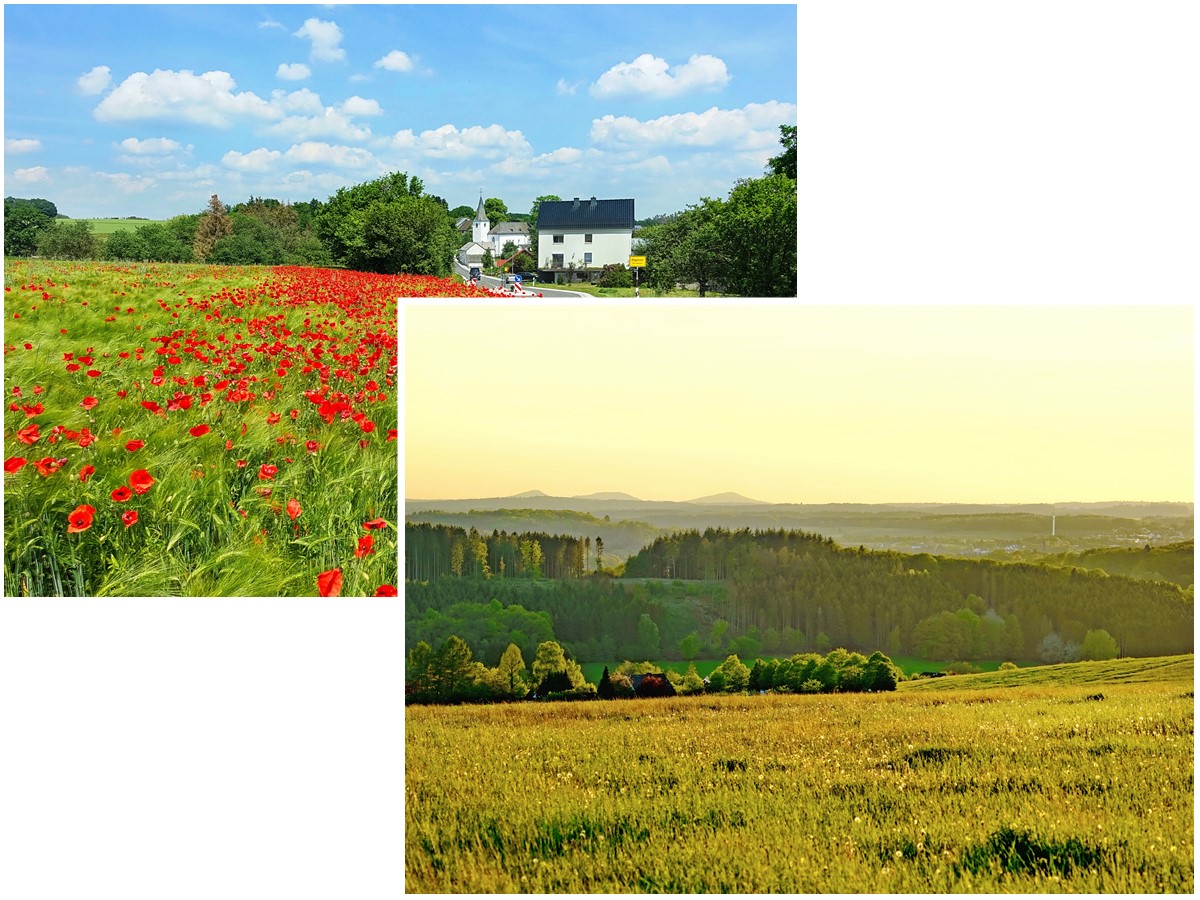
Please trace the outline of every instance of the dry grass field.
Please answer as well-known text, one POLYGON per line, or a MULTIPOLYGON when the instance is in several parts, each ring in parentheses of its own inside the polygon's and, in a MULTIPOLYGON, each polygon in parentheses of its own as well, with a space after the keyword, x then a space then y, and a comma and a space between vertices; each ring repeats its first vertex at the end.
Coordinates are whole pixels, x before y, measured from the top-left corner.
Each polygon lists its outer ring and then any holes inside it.
POLYGON ((409 707, 406 711, 406 889, 410 892, 1184 892, 1193 892, 1193 658, 1189 656, 993 673, 906 684, 889 695, 726 696, 574 703, 531 703, 469 707, 409 707))

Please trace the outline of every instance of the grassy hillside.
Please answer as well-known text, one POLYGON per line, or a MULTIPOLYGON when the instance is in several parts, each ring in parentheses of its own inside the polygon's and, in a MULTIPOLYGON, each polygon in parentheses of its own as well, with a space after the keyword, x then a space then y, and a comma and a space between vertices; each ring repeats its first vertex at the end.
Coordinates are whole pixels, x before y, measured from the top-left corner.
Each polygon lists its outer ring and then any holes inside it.
POLYGON ((899 688, 906 691, 929 692, 1014 688, 1141 684, 1192 685, 1194 680, 1194 654, 1176 656, 1145 658, 1132 658, 1039 666, 1018 669, 904 682, 899 688))
POLYGON ((727 696, 575 703, 535 703, 450 707, 411 707, 406 710, 406 888, 407 892, 880 893, 1191 893, 1194 889, 1192 656, 1030 669, 1024 691, 982 686, 990 675, 947 678, 885 694, 727 696))

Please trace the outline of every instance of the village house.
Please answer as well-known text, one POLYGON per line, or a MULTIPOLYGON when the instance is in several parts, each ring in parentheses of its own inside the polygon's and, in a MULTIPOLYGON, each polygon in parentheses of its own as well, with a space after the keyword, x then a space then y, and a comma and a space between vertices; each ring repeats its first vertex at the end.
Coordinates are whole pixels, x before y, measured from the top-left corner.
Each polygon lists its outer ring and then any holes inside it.
POLYGON ((631 253, 634 222, 634 199, 599 200, 594 196, 589 199, 565 201, 544 201, 539 205, 537 226, 538 232, 537 261, 541 281, 572 280, 580 276, 587 277, 583 270, 598 272, 607 264, 627 265, 631 253))

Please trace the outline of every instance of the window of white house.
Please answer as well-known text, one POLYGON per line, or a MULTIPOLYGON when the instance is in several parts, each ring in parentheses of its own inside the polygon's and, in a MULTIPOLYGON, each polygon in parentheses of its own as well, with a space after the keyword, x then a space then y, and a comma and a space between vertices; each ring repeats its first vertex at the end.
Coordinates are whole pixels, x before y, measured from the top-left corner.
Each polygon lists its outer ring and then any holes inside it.
POLYGON ((590 265, 592 262, 592 252, 584 252, 584 259, 585 265, 590 265))
POLYGON ((564 243, 564 235, 559 234, 557 235, 553 235, 553 243, 564 243))
POLYGON ((593 239, 593 235, 591 234, 586 234, 585 233, 584 238, 585 243, 591 243, 593 239))
POLYGON ((553 267, 557 268, 561 268, 564 263, 564 254, 552 254, 552 263, 553 267))

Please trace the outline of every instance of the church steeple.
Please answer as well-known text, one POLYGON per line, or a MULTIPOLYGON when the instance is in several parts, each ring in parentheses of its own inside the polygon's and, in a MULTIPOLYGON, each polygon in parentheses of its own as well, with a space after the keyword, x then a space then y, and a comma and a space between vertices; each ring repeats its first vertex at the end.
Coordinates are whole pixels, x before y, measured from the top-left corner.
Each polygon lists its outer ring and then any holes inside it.
POLYGON ((484 201, 481 193, 476 214, 472 224, 472 240, 477 243, 483 244, 487 241, 490 230, 490 224, 485 211, 484 201))

